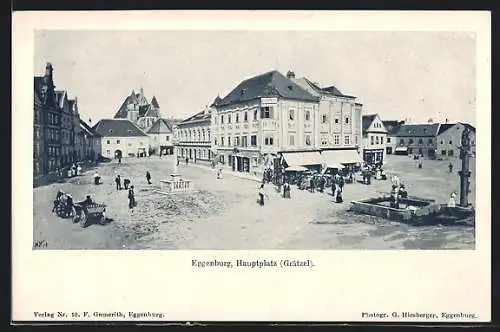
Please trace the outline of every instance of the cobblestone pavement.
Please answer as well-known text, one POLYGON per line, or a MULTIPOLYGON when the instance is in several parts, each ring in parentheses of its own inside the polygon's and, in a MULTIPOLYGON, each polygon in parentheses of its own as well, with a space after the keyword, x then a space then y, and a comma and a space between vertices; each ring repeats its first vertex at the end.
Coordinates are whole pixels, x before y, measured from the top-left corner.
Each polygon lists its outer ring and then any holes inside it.
MULTIPOLYGON (((346 185, 344 195, 345 203, 335 204, 329 190, 324 193, 311 193, 292 188, 292 199, 282 199, 272 185, 265 185, 269 198, 263 208, 257 204, 257 190, 259 183, 246 174, 235 176, 226 170, 222 179, 217 179, 215 171, 208 166, 198 165, 179 165, 179 173, 184 177, 193 181, 195 191, 189 194, 164 195, 155 191, 162 190, 158 180, 168 178, 172 171, 171 156, 160 158, 156 157, 136 159, 124 159, 121 165, 114 162, 97 166, 104 183, 98 186, 92 184, 92 169, 81 176, 67 181, 34 189, 34 241, 46 240, 48 249, 294 249, 469 249, 474 248, 474 228, 463 226, 434 226, 416 227, 365 216, 353 215, 346 211, 351 201, 376 196, 390 189, 390 181, 375 181, 369 186, 356 183, 346 185), (59 218, 51 213, 52 201, 59 188, 72 193, 76 202, 89 194, 97 201, 107 204, 108 216, 114 220, 106 225, 92 225, 83 229, 70 221, 59 218), (116 190, 114 180, 116 174, 130 178, 135 186, 138 205, 132 214, 128 209, 127 192, 116 190), (146 170, 151 171, 153 184, 148 186, 145 177, 146 170)), ((424 169, 418 169, 412 160, 403 156, 390 156, 386 169, 389 174, 398 174, 406 184, 410 195, 429 196, 444 203, 452 190, 458 191, 458 178, 459 160, 455 161, 455 173, 448 173, 447 161, 424 161, 424 169)), ((471 190, 471 201, 475 200, 475 191, 471 190)))

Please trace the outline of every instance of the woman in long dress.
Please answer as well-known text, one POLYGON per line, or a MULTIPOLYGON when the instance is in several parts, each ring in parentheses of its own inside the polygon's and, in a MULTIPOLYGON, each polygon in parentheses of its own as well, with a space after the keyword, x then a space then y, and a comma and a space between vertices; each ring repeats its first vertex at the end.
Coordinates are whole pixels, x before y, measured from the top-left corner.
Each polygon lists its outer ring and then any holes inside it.
POLYGON ((261 184, 261 185, 258 192, 259 200, 259 204, 260 206, 264 206, 264 202, 266 195, 265 191, 264 190, 264 184, 261 184))
POLYGON ((455 192, 452 192, 449 199, 447 206, 450 207, 456 207, 456 196, 455 192))

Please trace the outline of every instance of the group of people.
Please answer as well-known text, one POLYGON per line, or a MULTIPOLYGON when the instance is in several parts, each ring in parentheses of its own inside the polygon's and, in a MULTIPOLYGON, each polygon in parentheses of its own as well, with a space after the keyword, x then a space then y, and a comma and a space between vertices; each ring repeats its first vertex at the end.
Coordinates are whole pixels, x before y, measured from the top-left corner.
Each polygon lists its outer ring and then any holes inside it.
POLYGON ((400 200, 408 198, 408 193, 403 183, 397 182, 395 183, 393 182, 390 198, 390 207, 398 209, 399 207, 400 200))
POLYGON ((82 169, 82 167, 78 164, 77 163, 73 163, 71 167, 68 170, 68 177, 72 177, 76 176, 81 175, 82 169))
POLYGON ((361 170, 362 180, 363 184, 370 185, 371 183, 372 176, 373 176, 378 180, 386 180, 387 176, 383 168, 381 163, 378 163, 374 164, 364 164, 361 170))

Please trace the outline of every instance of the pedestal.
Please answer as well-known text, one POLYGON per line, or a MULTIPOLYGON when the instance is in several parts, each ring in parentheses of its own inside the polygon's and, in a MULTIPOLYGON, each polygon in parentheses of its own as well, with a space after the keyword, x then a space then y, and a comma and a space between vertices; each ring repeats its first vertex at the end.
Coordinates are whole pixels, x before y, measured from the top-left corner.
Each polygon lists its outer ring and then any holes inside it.
POLYGON ((160 180, 161 186, 163 191, 170 193, 185 192, 191 191, 192 189, 192 184, 190 180, 185 179, 181 178, 180 174, 171 174, 171 178, 167 180, 160 180))

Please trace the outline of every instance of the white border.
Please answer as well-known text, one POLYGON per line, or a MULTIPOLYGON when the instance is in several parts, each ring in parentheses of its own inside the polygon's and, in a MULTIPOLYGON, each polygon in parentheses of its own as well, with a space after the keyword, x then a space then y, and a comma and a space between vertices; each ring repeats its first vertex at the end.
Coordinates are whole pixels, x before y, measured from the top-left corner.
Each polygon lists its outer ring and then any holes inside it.
POLYGON ((479 321, 490 321, 490 204, 490 141, 491 41, 489 12, 350 12, 274 11, 142 12, 17 12, 13 14, 13 184, 13 294, 12 319, 17 320, 34 320, 33 311, 157 311, 165 313, 168 320, 184 320, 361 321, 360 311, 475 312, 479 321), (477 202, 476 251, 250 251, 244 252, 222 251, 118 251, 32 251, 32 204, 24 198, 32 194, 31 178, 32 134, 29 120, 32 115, 33 29, 86 29, 141 30, 162 29, 193 30, 263 30, 438 31, 475 31, 477 35, 477 145, 477 165, 481 167, 477 182, 477 202), (312 270, 223 270, 193 270, 190 266, 191 258, 232 259, 246 257, 255 259, 312 258, 317 266, 312 270), (85 278, 89 283, 78 282, 85 278))

